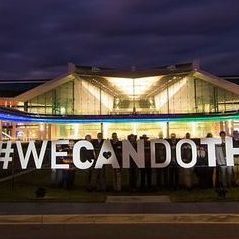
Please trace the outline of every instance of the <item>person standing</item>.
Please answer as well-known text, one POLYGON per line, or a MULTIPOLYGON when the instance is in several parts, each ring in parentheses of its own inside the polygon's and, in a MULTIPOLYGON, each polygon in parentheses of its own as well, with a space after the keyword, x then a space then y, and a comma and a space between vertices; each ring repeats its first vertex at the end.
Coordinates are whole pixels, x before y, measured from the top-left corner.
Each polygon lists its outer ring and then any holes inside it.
MULTIPOLYGON (((235 166, 233 167, 234 179, 234 184, 237 186, 239 186, 239 155, 234 155, 234 164, 235 166)), ((233 147, 235 148, 239 148, 239 134, 238 130, 234 130, 233 133, 233 147)))
MULTIPOLYGON (((168 184, 168 168, 155 168, 157 169, 152 169, 156 171, 156 185, 158 189, 159 189, 170 186, 168 184)), ((155 145, 156 161, 158 163, 164 163, 166 159, 166 147, 162 144, 157 144, 155 145)), ((159 135, 159 139, 163 139, 162 135, 159 135)))
MULTIPOLYGON (((191 190, 192 188, 193 169, 194 168, 182 168, 181 166, 180 171, 180 179, 182 187, 188 190, 191 190)), ((192 159, 192 149, 190 144, 186 143, 182 145, 182 159, 185 163, 189 163, 192 159)), ((190 139, 191 138, 190 133, 186 133, 185 137, 186 139, 190 139)))
MULTIPOLYGON (((91 182, 92 188, 96 188, 99 191, 106 191, 106 176, 105 167, 103 166, 102 168, 98 169, 94 169, 92 173, 91 182)), ((94 147, 95 153, 95 157, 98 158, 99 154, 103 144, 104 140, 103 137, 103 135, 100 131, 97 135, 97 139, 92 141, 92 143, 94 147)))
POLYGON ((152 189, 152 171, 150 163, 150 143, 146 134, 144 134, 139 138, 144 140, 144 144, 145 162, 145 168, 141 168, 140 171, 140 189, 143 191, 147 191, 152 189))
MULTIPOLYGON (((52 169, 52 173, 51 177, 53 184, 54 185, 58 187, 62 187, 63 185, 63 169, 52 169)), ((64 157, 57 157, 56 162, 57 160, 57 164, 62 164, 63 162, 64 157)), ((58 144, 56 146, 57 151, 60 152, 62 151, 62 145, 58 144)))
MULTIPOLYGON (((83 162, 87 161, 91 162, 93 162, 91 161, 95 159, 95 154, 94 150, 87 150, 86 148, 81 150, 81 157, 83 162)), ((88 171, 87 178, 87 183, 86 188, 88 191, 92 191, 91 178, 92 180, 93 171, 94 171, 93 167, 92 167, 87 170, 88 171)), ((85 136, 85 140, 89 141, 91 144, 92 142, 91 134, 90 136, 89 134, 85 136)))
POLYGON ((179 171, 176 159, 176 145, 178 141, 175 133, 172 133, 171 136, 171 138, 169 142, 171 147, 171 162, 167 169, 168 169, 168 183, 169 187, 175 190, 178 189, 179 181, 179 171))
POLYGON ((67 188, 65 189, 70 189, 74 186, 75 176, 75 167, 73 163, 73 151, 74 141, 70 140, 69 145, 67 149, 67 155, 68 156, 64 157, 63 162, 64 163, 69 165, 69 168, 65 169, 63 169, 63 186, 67 188))
MULTIPOLYGON (((199 187, 204 189, 209 188, 211 188, 213 185, 213 175, 215 168, 211 167, 208 167, 208 151, 206 146, 204 145, 198 144, 197 149, 197 163, 195 169, 196 174, 198 178, 199 183, 199 187)), ((212 134, 210 133, 208 133, 206 137, 208 138, 212 138, 212 134)))
POLYGON ((220 135, 222 142, 221 144, 217 145, 216 146, 216 161, 217 165, 216 174, 216 190, 219 196, 225 198, 227 192, 229 187, 230 189, 232 177, 232 168, 231 166, 227 166, 226 161, 226 154, 225 139, 226 135, 225 131, 221 131, 219 135, 220 135))
MULTIPOLYGON (((138 169, 136 163, 131 160, 130 160, 129 177, 129 183, 130 191, 135 192, 137 189, 138 171, 138 169)), ((136 150, 137 148, 137 136, 133 134, 129 134, 131 135, 128 135, 128 139, 129 141, 136 150)))
MULTIPOLYGON (((121 167, 122 165, 122 156, 121 147, 121 143, 118 138, 117 133, 113 132, 115 133, 112 133, 111 144, 113 148, 117 159, 121 167)), ((117 168, 119 169, 113 169, 113 187, 114 191, 119 192, 121 191, 121 186, 122 188, 121 181, 121 168, 117 168)))

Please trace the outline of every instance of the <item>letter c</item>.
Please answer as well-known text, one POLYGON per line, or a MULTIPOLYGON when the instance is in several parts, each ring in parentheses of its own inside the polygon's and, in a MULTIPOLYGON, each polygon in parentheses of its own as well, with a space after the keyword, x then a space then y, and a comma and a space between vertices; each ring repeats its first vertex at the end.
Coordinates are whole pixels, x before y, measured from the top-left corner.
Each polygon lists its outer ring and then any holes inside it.
POLYGON ((94 162, 92 159, 90 163, 88 160, 86 162, 82 162, 80 158, 80 152, 82 147, 84 147, 88 150, 94 150, 93 144, 86 140, 81 140, 76 143, 73 148, 73 162, 76 167, 80 169, 87 169, 91 167, 94 162))

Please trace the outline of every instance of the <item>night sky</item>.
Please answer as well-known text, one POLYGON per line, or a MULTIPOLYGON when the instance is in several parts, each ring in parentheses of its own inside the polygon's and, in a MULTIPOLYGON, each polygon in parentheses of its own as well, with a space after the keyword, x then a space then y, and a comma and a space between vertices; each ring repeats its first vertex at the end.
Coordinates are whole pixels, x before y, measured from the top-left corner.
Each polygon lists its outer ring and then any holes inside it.
POLYGON ((66 71, 67 62, 72 62, 83 65, 101 66, 123 68, 130 68, 134 66, 138 68, 144 68, 188 62, 198 58, 202 68, 214 74, 221 75, 239 74, 239 0, 125 0, 0 0, 0 28, 1 32, 0 39, 0 80, 10 79, 39 78, 53 77, 66 71))

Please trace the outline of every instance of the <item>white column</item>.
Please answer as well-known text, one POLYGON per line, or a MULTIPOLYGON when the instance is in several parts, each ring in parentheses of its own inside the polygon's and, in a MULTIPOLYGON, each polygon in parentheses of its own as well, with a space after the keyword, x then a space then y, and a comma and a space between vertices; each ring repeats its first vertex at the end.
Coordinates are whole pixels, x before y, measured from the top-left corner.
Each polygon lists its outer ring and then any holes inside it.
POLYGON ((16 140, 16 124, 14 121, 12 124, 12 130, 11 137, 14 139, 12 140, 16 140))

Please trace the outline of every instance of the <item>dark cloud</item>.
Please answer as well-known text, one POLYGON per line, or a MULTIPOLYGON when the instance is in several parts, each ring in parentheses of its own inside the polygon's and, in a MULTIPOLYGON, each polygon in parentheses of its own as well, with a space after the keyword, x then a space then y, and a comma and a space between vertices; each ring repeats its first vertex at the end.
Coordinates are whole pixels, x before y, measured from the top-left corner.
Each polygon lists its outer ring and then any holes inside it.
POLYGON ((238 44, 239 32, 238 28, 239 20, 239 2, 235 0, 203 0, 199 1, 189 0, 152 0, 148 1, 142 0, 93 0, 89 1, 61 0, 47 0, 35 1, 23 0, 19 1, 11 0, 1 0, 0 5, 1 20, 0 25, 0 49, 1 59, 0 70, 1 78, 9 79, 35 77, 46 77, 56 75, 65 70, 67 62, 74 62, 80 64, 111 66, 122 68, 134 65, 138 67, 146 67, 177 63, 199 59, 203 68, 216 74, 239 74, 238 63, 239 49, 238 44))

